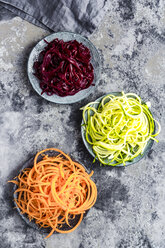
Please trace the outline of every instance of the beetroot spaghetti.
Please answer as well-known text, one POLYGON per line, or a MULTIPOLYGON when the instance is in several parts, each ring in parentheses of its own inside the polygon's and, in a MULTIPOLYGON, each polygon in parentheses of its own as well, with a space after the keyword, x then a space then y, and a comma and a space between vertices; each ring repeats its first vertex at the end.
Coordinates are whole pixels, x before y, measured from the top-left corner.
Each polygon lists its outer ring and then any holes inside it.
POLYGON ((45 93, 49 96, 54 94, 58 95, 62 97, 76 94, 78 92, 81 90, 86 89, 91 85, 94 79, 94 71, 93 67, 91 63, 91 56, 90 51, 87 47, 75 40, 65 42, 56 38, 52 41, 48 42, 44 40, 47 44, 43 51, 41 51, 39 55, 38 60, 34 62, 33 66, 34 70, 34 75, 38 78, 40 82, 40 86, 42 90, 41 95, 45 93))

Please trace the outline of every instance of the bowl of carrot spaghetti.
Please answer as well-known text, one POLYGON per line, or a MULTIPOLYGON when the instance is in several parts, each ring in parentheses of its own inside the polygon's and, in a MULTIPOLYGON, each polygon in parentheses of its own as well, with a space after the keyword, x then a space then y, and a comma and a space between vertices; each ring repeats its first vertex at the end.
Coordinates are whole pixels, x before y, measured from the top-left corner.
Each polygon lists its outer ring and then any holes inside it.
POLYGON ((40 229, 49 234, 45 237, 48 238, 54 233, 69 233, 75 230, 80 224, 84 216, 91 207, 95 204, 97 197, 97 189, 95 183, 90 179, 93 174, 93 171, 89 174, 84 166, 79 163, 72 160, 69 155, 58 149, 52 148, 48 148, 37 153, 35 157, 25 164, 17 177, 9 182, 14 183, 14 202, 17 209, 22 218, 26 221, 26 223, 38 230, 40 229))

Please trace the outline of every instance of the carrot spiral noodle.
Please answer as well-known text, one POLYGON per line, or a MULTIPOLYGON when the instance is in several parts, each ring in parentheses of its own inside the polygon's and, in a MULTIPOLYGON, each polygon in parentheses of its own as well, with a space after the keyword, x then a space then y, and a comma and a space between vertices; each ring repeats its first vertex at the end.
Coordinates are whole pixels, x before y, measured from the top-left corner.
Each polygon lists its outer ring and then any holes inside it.
POLYGON ((32 168, 27 168, 20 172, 16 179, 8 182, 16 183, 17 187, 15 193, 17 193, 17 198, 15 200, 17 207, 21 210, 21 214, 27 214, 28 220, 33 221, 42 228, 52 228, 46 238, 50 237, 55 231, 61 233, 68 233, 74 231, 80 224, 83 218, 84 213, 88 210, 95 204, 97 197, 97 189, 95 183, 90 179, 93 174, 93 170, 89 175, 82 165, 74 161, 65 153, 58 149, 52 148, 48 148, 37 153, 34 159, 34 164, 32 168), (45 154, 53 150, 57 155, 52 156, 45 154), (70 223, 78 217, 79 217, 74 226, 70 223), (42 160, 38 158, 42 156, 42 160))

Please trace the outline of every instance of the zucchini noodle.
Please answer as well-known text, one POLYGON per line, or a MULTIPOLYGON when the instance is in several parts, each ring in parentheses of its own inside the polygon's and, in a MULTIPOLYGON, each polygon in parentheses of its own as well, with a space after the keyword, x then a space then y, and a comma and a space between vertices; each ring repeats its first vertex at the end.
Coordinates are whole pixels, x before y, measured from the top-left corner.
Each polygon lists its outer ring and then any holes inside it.
POLYGON ((120 164, 126 165, 126 161, 131 161, 138 156, 142 155, 147 145, 149 140, 159 141, 155 138, 160 132, 161 128, 159 123, 153 118, 151 113, 147 105, 141 101, 140 97, 133 93, 127 93, 127 95, 123 91, 121 96, 117 96, 110 94, 102 98, 101 102, 93 102, 88 104, 82 108, 83 112, 83 117, 85 132, 85 137, 87 142, 91 145, 96 158, 103 164, 114 166, 120 164), (158 126, 158 130, 155 134, 155 122, 158 126))

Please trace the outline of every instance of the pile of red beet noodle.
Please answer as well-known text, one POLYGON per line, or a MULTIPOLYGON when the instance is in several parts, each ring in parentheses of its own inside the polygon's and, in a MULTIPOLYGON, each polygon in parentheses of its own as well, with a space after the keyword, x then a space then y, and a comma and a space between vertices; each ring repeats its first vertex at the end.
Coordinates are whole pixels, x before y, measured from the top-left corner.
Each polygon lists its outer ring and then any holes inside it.
POLYGON ((91 58, 90 51, 87 47, 80 43, 75 40, 64 42, 63 40, 55 39, 50 42, 44 41, 48 44, 40 53, 37 61, 35 61, 33 67, 35 72, 34 75, 39 79, 42 92, 41 94, 45 93, 50 96, 54 94, 58 95, 62 97, 75 94, 81 90, 88 88, 92 84, 94 77, 94 72, 92 64, 90 62, 91 58))

